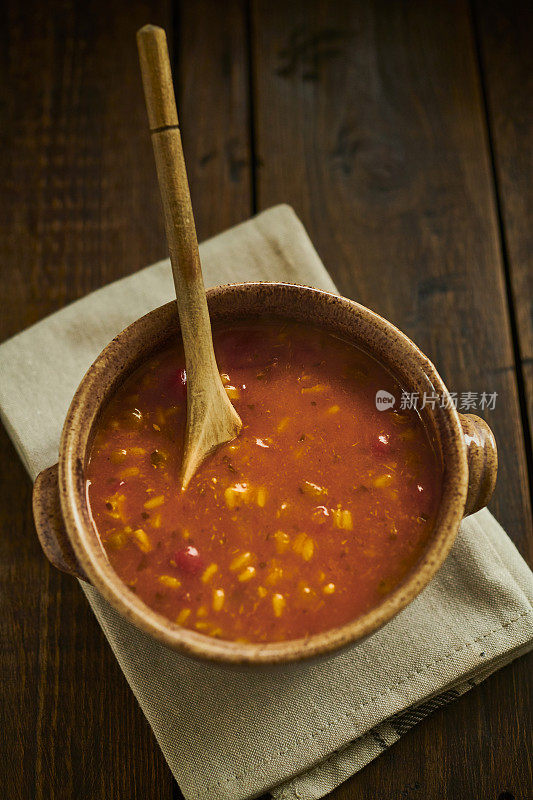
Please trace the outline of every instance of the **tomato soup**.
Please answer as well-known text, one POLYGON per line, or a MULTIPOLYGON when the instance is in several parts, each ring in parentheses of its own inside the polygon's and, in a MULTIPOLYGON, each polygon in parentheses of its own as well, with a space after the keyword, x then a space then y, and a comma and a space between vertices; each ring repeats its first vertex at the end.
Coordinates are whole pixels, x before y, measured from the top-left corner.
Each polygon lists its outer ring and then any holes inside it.
POLYGON ((397 379, 366 352, 318 329, 280 320, 243 322, 213 332, 217 360, 227 392, 244 424, 238 439, 221 447, 203 463, 184 492, 179 481, 186 413, 186 377, 183 352, 177 345, 161 352, 132 374, 107 406, 100 421, 86 473, 88 496, 94 523, 113 568, 131 590, 151 608, 176 623, 211 636, 237 641, 272 642, 308 636, 344 624, 376 605, 402 581, 421 556, 431 533, 441 493, 441 469, 426 430, 416 410, 398 410, 401 387, 397 379), (381 389, 396 397, 396 408, 377 409, 376 394, 381 389))

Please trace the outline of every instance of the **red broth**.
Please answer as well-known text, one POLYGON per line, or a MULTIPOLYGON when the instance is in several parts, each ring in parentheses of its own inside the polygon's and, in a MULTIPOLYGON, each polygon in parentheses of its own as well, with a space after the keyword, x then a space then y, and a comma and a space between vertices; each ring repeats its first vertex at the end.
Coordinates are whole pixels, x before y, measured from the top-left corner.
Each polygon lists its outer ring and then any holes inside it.
POLYGON ((228 394, 244 422, 241 434, 206 460, 183 492, 178 484, 186 410, 186 381, 183 353, 176 345, 155 356, 131 376, 107 406, 99 425, 87 470, 87 490, 94 523, 112 565, 121 578, 147 605, 172 621, 208 635, 237 641, 271 642, 308 636, 348 622, 377 604, 400 583, 419 560, 431 533, 441 493, 441 470, 422 421, 415 410, 398 411, 401 386, 392 374, 365 352, 333 336, 301 324, 272 320, 239 324, 214 332, 217 360, 228 394), (396 409, 377 410, 375 399, 377 390, 388 391, 396 397, 396 409))

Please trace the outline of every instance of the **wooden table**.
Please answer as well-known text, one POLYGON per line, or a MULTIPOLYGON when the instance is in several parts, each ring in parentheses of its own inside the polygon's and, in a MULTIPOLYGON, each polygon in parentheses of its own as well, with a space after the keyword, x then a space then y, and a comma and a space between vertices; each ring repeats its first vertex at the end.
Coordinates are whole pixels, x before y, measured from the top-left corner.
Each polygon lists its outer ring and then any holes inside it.
MULTIPOLYGON (((524 556, 532 556, 528 476, 533 375, 531 180, 531 3, 500 0, 418 2, 256 0, 143 1, 5 0, 2 30, 1 130, 3 174, 0 217, 2 289, 0 340, 98 287, 167 255, 137 61, 135 30, 148 21, 165 26, 172 45, 178 102, 199 236, 203 239, 273 204, 287 201, 297 210, 341 292, 376 310, 407 332, 433 360, 453 392, 498 392, 496 408, 484 414, 497 436, 501 467, 492 509, 524 556)), ((4 430, 0 471, 0 682, 0 738, 7 751, 0 757, 0 782, 5 800, 131 800, 181 797, 146 722, 75 581, 49 567, 36 541, 30 509, 31 486, 4 430)), ((331 795, 337 800, 524 800, 533 795, 530 755, 532 659, 522 658, 405 735, 401 741, 331 795)))

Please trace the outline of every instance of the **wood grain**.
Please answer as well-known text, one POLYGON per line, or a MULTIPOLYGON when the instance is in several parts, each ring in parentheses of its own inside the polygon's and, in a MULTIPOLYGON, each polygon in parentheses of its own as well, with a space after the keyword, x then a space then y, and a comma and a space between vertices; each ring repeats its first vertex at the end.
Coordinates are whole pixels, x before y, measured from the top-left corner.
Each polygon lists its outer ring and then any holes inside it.
MULTIPOLYGON (((257 191, 259 208, 284 200, 291 203, 302 218, 340 290, 392 320, 408 333, 434 361, 452 392, 498 392, 496 411, 483 414, 496 433, 500 454, 500 473, 496 495, 491 506, 524 554, 531 544, 528 484, 496 203, 472 19, 466 2, 406 3, 362 2, 269 2, 253 2, 254 59, 258 168, 257 191)), ((527 761, 518 754, 527 748, 527 723, 516 719, 517 707, 528 719, 527 694, 523 687, 532 659, 523 660, 428 720, 332 795, 339 798, 409 797, 439 800, 499 795, 505 789, 525 797, 533 785, 527 761), (510 756, 501 728, 519 747, 510 756)))
POLYGON ((477 23, 496 178, 503 225, 503 245, 506 252, 516 323, 517 342, 522 363, 526 393, 526 406, 531 430, 533 430, 533 247, 533 152, 532 144, 533 118, 533 8, 531 3, 520 0, 511 3, 499 0, 476 3, 475 19, 477 23))
POLYGON ((198 236, 200 241, 249 217, 252 212, 251 150, 246 4, 243 0, 225 0, 223 6, 216 0, 197 0, 178 4, 175 21, 175 55, 174 72, 181 130, 198 236))
MULTIPOLYGON (((0 317, 0 340, 87 292, 165 255, 165 244, 135 46, 135 30, 149 20, 169 24, 169 3, 129 2, 127 15, 122 3, 111 0, 105 3, 40 2, 6 2, 2 30, 2 173, 4 177, 0 221, 0 264, 3 299, 0 317)), ((99 800, 171 797, 171 777, 153 736, 76 582, 50 568, 40 552, 31 517, 31 485, 3 429, 0 435, 0 635, 3 647, 0 662, 0 720, 1 730, 0 785, 6 798, 99 800)))

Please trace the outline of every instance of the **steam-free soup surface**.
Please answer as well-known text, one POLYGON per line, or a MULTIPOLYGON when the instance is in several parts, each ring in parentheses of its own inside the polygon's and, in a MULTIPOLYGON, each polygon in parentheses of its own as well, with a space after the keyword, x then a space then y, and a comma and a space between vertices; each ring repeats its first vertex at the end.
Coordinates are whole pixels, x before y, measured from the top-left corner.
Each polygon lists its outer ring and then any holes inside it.
POLYGON ((401 388, 396 379, 368 354, 328 334, 294 323, 275 320, 240 324, 214 332, 217 360, 227 392, 244 422, 240 436, 207 459, 183 492, 179 483, 186 410, 186 378, 183 353, 178 346, 167 349, 135 372, 111 401, 100 422, 86 475, 93 520, 113 567, 129 588, 150 607, 178 624, 214 637, 259 642, 277 641, 307 636, 346 623, 377 604, 403 579, 419 559, 430 535, 440 494, 440 471, 423 423, 415 410, 398 410, 401 388), (396 408, 378 411, 375 400, 378 389, 396 396, 396 408))

